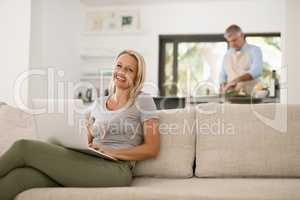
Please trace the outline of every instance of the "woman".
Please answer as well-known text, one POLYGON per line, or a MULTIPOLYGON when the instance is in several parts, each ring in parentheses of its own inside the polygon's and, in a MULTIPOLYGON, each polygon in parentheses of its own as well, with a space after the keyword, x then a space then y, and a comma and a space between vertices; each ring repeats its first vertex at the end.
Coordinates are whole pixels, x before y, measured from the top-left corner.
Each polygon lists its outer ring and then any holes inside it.
POLYGON ((136 160, 142 160, 155 157, 158 154, 160 141, 158 126, 158 118, 155 114, 155 105, 151 97, 141 92, 143 85, 145 73, 145 65, 142 56, 131 50, 127 50, 120 53, 117 58, 114 68, 108 97, 98 99, 88 111, 89 120, 87 124, 88 140, 90 146, 109 155, 118 159, 120 161, 112 161, 93 156, 68 149, 55 145, 33 140, 19 140, 13 144, 9 150, 0 157, 0 200, 7 200, 13 199, 19 193, 30 188, 41 187, 101 187, 124 186, 130 185, 132 178, 132 171, 136 160))

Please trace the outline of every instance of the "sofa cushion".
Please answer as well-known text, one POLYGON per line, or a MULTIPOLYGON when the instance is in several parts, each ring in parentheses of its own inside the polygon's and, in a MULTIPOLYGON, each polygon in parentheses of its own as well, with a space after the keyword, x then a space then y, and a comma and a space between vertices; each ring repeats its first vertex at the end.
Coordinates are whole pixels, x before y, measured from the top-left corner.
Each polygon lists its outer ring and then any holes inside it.
POLYGON ((33 139, 36 137, 35 130, 35 128, 32 115, 26 113, 16 108, 6 105, 2 105, 0 108, 0 125, 1 129, 0 136, 0 156, 17 140, 22 138, 33 139))
POLYGON ((271 179, 253 178, 245 179, 241 178, 237 179, 196 178, 182 179, 168 179, 143 177, 141 178, 135 178, 133 181, 132 186, 126 187, 92 188, 37 188, 28 190, 18 195, 16 200, 31 200, 35 199, 44 200, 50 200, 54 199, 59 200, 67 199, 78 200, 86 199, 93 200, 99 199, 104 200, 167 200, 165 199, 180 200, 184 199, 188 200, 242 200, 300 200, 300 179, 271 179))
POLYGON ((193 166, 195 155, 195 133, 194 135, 195 127, 195 114, 194 109, 190 108, 185 109, 163 110, 157 111, 160 118, 159 126, 160 132, 160 138, 161 142, 159 155, 155 158, 137 162, 134 171, 134 176, 147 176, 160 177, 183 178, 191 177, 193 174, 193 166))
POLYGON ((199 177, 238 177, 243 176, 247 177, 252 176, 275 177, 300 177, 300 105, 264 104, 247 105, 239 104, 208 104, 206 105, 199 105, 196 110, 197 137, 196 152, 196 166, 195 175, 199 177))
MULTIPOLYGON (((135 167, 134 174, 136 176, 172 177, 183 178, 193 176, 193 164, 195 156, 195 137, 194 130, 192 126, 195 125, 195 114, 194 109, 175 109, 173 110, 161 110, 157 112, 160 118, 161 148, 159 155, 154 159, 137 162, 135 167)), ((19 139, 23 138, 32 139, 36 138, 34 122, 32 115, 26 113, 16 108, 9 106, 1 106, 0 111, 0 126, 2 130, 0 137, 0 155, 6 151, 12 143, 19 139)))

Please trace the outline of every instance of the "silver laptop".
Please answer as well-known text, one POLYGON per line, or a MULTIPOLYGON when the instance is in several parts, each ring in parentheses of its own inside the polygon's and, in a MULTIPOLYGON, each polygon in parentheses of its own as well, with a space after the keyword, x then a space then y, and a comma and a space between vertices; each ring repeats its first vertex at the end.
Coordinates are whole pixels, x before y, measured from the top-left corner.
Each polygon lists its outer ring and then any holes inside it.
POLYGON ((62 146, 85 153, 89 154, 103 158, 116 161, 117 159, 108 155, 98 151, 88 146, 88 142, 87 129, 85 125, 85 116, 84 112, 88 106, 84 106, 81 100, 73 99, 49 100, 40 99, 38 100, 33 100, 34 118, 37 130, 37 138, 42 141, 62 146))

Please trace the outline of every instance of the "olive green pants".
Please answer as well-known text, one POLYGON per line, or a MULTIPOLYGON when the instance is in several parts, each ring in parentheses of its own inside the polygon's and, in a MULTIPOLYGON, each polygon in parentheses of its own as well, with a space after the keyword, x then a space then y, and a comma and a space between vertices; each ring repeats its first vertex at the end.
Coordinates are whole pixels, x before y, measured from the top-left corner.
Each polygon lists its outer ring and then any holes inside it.
POLYGON ((63 147, 34 140, 26 140, 22 139, 14 143, 9 150, 0 157, 0 200, 12 200, 19 193, 30 188, 45 187, 103 187, 126 186, 131 185, 132 175, 129 164, 129 161, 112 161, 75 151, 63 147))

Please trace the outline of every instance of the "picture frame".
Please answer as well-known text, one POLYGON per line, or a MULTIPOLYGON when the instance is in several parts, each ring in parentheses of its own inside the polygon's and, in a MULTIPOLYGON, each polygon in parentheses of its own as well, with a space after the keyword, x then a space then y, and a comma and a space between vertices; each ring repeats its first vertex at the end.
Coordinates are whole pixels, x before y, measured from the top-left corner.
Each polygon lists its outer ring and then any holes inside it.
POLYGON ((91 33, 103 32, 112 31, 116 31, 120 30, 119 22, 118 21, 117 17, 113 11, 105 10, 101 10, 103 11, 91 11, 86 13, 86 32, 91 33))
POLYGON ((123 31, 138 31, 140 27, 139 11, 137 10, 123 10, 125 11, 120 11, 118 14, 119 26, 122 32, 123 31))
POLYGON ((86 11, 85 31, 87 33, 117 33, 134 31, 138 31, 140 27, 139 20, 139 11, 137 10, 94 10, 90 11, 86 11))

